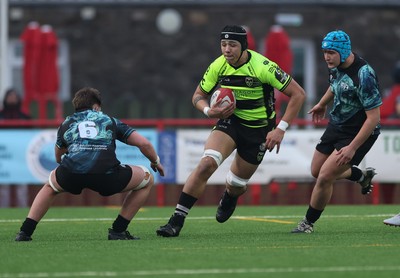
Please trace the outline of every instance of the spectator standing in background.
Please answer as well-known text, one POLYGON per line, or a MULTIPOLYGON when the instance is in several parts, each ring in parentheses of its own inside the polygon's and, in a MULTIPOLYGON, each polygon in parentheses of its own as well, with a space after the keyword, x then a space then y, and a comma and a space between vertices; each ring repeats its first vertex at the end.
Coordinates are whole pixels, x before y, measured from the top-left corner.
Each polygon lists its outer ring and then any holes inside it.
MULTIPOLYGON (((20 96, 16 90, 11 88, 6 91, 3 101, 3 106, 0 112, 0 121, 22 119, 31 119, 31 116, 22 111, 21 107, 22 105, 22 100, 20 96)), ((24 185, 16 185, 16 192, 17 206, 22 207, 26 207, 28 204, 28 198, 27 185, 23 184, 24 185)), ((11 185, 0 185, 0 207, 11 207, 11 189, 11 185)))
POLYGON ((20 96, 17 92, 17 91, 13 89, 10 89, 6 91, 3 102, 3 107, 1 111, 0 112, 0 120, 19 119, 31 119, 31 116, 25 113, 21 110, 22 100, 20 96))

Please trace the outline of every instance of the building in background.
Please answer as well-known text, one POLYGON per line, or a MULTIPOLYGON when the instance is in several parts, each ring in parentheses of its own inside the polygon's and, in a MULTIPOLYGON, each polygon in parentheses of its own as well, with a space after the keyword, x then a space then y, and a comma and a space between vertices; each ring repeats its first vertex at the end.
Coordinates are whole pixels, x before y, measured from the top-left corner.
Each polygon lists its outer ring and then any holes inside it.
POLYGON ((326 85, 326 70, 320 58, 320 45, 323 34, 332 29, 343 29, 353 37, 356 42, 352 47, 356 52, 370 61, 378 73, 382 87, 390 87, 392 77, 385 66, 400 58, 397 46, 399 39, 398 14, 400 10, 400 2, 367 0, 352 2, 338 0, 323 4, 319 1, 246 1, 236 0, 234 5, 221 5, 222 1, 197 1, 190 4, 186 1, 75 1, 71 0, 45 1, 9 0, 9 15, 10 61, 12 86, 21 89, 21 46, 18 39, 26 26, 31 21, 51 25, 60 41, 58 60, 60 71, 60 81, 59 98, 69 106, 70 92, 83 86, 95 86, 103 92, 105 99, 114 104, 106 111, 123 118, 192 117, 204 117, 186 105, 179 105, 183 100, 190 104, 190 96, 209 60, 218 55, 214 48, 218 41, 218 30, 227 24, 241 24, 249 27, 256 42, 261 42, 272 26, 276 24, 282 25, 290 38, 293 55, 293 75, 308 92, 308 103, 313 103, 313 99, 323 93, 326 85))

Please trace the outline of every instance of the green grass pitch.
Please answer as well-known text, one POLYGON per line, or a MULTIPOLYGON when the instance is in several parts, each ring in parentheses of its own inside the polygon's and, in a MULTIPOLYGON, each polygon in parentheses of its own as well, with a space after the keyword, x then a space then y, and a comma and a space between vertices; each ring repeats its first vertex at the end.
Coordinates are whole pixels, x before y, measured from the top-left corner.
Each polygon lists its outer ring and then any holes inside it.
POLYGON ((329 205, 317 223, 313 234, 291 234, 290 232, 304 215, 308 206, 238 206, 233 217, 223 225, 215 221, 215 207, 194 207, 188 217, 180 236, 176 238, 167 238, 157 237, 155 231, 159 226, 166 223, 174 208, 144 207, 133 220, 129 228, 131 233, 142 238, 137 241, 107 241, 107 231, 118 212, 118 208, 96 207, 57 207, 51 208, 43 220, 38 226, 31 242, 14 242, 15 235, 29 209, 0 209, 0 278, 21 277, 198 277, 235 278, 270 277, 305 277, 309 278, 338 277, 355 277, 370 278, 397 277, 400 270, 400 229, 383 225, 382 220, 400 211, 400 206, 388 205, 377 205, 341 206, 329 205))

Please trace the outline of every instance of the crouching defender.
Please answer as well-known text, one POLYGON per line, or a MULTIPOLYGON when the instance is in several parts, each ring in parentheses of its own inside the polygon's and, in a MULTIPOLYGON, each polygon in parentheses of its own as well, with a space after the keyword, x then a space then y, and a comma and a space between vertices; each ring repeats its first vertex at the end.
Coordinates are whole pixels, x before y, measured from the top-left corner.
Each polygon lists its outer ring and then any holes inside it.
POLYGON ((131 127, 112 117, 101 112, 101 96, 98 90, 91 88, 83 88, 76 93, 72 102, 76 113, 66 118, 57 131, 57 138, 55 150, 56 160, 60 165, 50 173, 49 180, 41 189, 35 198, 29 212, 16 237, 15 241, 29 241, 38 223, 48 210, 56 196, 64 192, 68 192, 77 195, 85 188, 98 192, 101 196, 108 196, 122 192, 128 192, 124 200, 120 211, 108 233, 108 240, 133 240, 139 238, 130 234, 127 229, 130 222, 147 199, 154 182, 154 178, 149 169, 143 166, 126 165, 119 163, 115 153, 116 146, 115 139, 136 147, 150 160, 150 168, 164 176, 164 170, 154 148, 150 142, 131 127))
POLYGON ((236 149, 236 154, 226 178, 226 189, 223 194, 216 213, 216 220, 221 223, 227 221, 234 212, 238 197, 246 191, 248 182, 262 161, 266 151, 271 151, 276 147, 278 152, 287 127, 298 114, 305 99, 305 92, 291 76, 281 70, 277 64, 256 52, 247 49, 247 37, 245 29, 240 26, 235 25, 226 27, 221 31, 220 43, 222 55, 210 65, 193 95, 192 100, 194 107, 203 112, 209 117, 220 119, 206 141, 204 149, 204 154, 197 166, 188 178, 185 184, 174 213, 167 224, 159 228, 156 232, 159 236, 170 237, 178 236, 184 224, 185 218, 199 197, 203 194, 207 181, 225 159, 236 149), (217 86, 233 89, 236 100, 236 108, 234 102, 223 108, 208 106, 208 98, 217 86), (282 92, 290 98, 287 108, 279 125, 275 129, 274 88, 282 92))

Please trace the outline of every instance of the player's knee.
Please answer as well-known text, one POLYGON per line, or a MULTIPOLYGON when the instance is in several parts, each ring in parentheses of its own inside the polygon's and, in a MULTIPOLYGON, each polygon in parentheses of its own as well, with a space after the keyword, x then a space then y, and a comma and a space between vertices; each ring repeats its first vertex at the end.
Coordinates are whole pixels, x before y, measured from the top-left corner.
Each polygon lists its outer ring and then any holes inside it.
POLYGON ((222 155, 218 152, 217 151, 208 149, 209 150, 205 150, 201 160, 196 169, 196 173, 202 177, 207 178, 211 176, 222 162, 222 155))
POLYGON ((229 171, 226 177, 226 181, 228 185, 236 188, 240 188, 245 189, 247 186, 247 182, 248 184, 249 179, 244 179, 239 177, 232 173, 232 171, 229 171))
POLYGON ((318 174, 317 179, 317 183, 321 186, 323 186, 332 185, 333 183, 336 179, 336 177, 330 173, 326 171, 320 171, 318 174))
POLYGON ((146 187, 150 188, 151 187, 153 186, 154 182, 154 178, 150 171, 147 167, 140 165, 136 166, 140 168, 144 171, 144 176, 142 181, 133 189, 134 191, 142 189, 146 187))
POLYGON ((311 174, 314 178, 318 178, 320 168, 311 166, 311 174))
POLYGON ((314 178, 318 178, 319 172, 319 170, 315 169, 312 168, 311 170, 311 174, 314 178))
POLYGON ((49 176, 48 183, 47 183, 50 188, 56 193, 60 193, 64 191, 58 187, 60 186, 58 186, 53 182, 52 177, 54 173, 55 170, 54 170, 52 171, 51 171, 49 176))
POLYGON ((202 158, 207 157, 209 157, 213 159, 213 160, 216 164, 217 168, 220 166, 223 161, 223 158, 221 153, 215 150, 210 149, 206 149, 203 154, 202 158))

